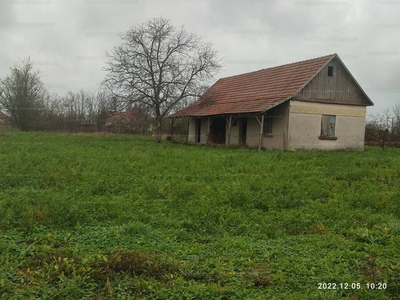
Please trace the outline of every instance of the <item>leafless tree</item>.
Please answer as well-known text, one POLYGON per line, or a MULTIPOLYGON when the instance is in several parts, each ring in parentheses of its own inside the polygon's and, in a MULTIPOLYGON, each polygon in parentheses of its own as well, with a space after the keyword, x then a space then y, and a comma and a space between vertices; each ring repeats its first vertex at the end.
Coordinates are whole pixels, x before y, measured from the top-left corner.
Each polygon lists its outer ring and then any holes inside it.
POLYGON ((374 142, 381 141, 386 134, 387 142, 398 145, 400 141, 400 105, 396 103, 393 107, 386 109, 381 113, 371 115, 367 118, 366 125, 366 134, 365 136, 366 142, 374 142))
POLYGON ((57 126, 59 122, 59 115, 60 117, 62 112, 61 109, 61 98, 56 94, 48 94, 44 97, 43 102, 43 111, 41 115, 40 125, 38 129, 47 131, 48 130, 54 130, 58 129, 57 126))
POLYGON ((65 96, 60 96, 56 94, 52 95, 47 95, 44 100, 44 109, 39 130, 46 130, 63 131, 76 132, 80 131, 84 132, 103 131, 108 115, 109 117, 110 102, 109 98, 103 93, 99 92, 97 93, 90 91, 81 90, 77 92, 69 91, 65 96))
POLYGON ((393 139, 398 142, 400 142, 400 104, 397 104, 393 106, 392 111, 392 131, 393 139))
POLYGON ((110 108, 110 101, 106 94, 99 91, 96 95, 96 119, 97 131, 99 132, 103 131, 104 128, 107 120, 110 108))
POLYGON ((217 91, 212 91, 209 90, 205 91, 199 99, 200 99, 200 101, 199 106, 202 107, 208 106, 214 103, 215 103, 216 99, 217 99, 223 95, 222 93, 217 91))
POLYGON ((36 129, 40 120, 44 107, 43 99, 48 94, 40 77, 40 71, 34 71, 30 58, 28 58, 21 61, 22 64, 11 67, 11 74, 3 80, 0 80, 0 104, 7 112, 10 115, 15 126, 21 130, 26 131, 36 129))
POLYGON ((111 53, 106 52, 108 60, 104 69, 107 73, 103 84, 116 97, 126 102, 142 104, 148 107, 156 121, 156 142, 161 141, 161 120, 168 115, 177 104, 191 97, 198 96, 199 87, 212 78, 223 67, 210 43, 203 43, 197 35, 187 33, 184 27, 176 29, 168 19, 155 18, 132 28, 125 33, 121 35, 122 45, 114 48, 111 53))

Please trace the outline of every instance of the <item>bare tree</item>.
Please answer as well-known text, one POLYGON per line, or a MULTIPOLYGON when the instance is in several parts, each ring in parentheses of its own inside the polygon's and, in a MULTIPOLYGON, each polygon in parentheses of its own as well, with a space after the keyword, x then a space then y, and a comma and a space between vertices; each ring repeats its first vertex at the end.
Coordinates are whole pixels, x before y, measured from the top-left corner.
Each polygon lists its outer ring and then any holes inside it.
POLYGON ((104 128, 107 120, 110 106, 110 102, 105 93, 99 92, 96 95, 96 119, 97 131, 99 132, 103 131, 104 128))
POLYGON ((43 100, 47 93, 47 92, 40 78, 40 71, 33 71, 33 66, 29 58, 21 61, 22 65, 20 66, 15 65, 15 66, 11 68, 11 74, 3 80, 0 80, 0 104, 8 113, 10 115, 15 126, 21 130, 25 131, 35 129, 40 121, 40 118, 44 108, 43 100))
POLYGON ((43 111, 41 115, 40 126, 38 129, 47 131, 48 130, 55 130, 60 128, 57 128, 59 116, 61 115, 61 98, 56 94, 48 94, 44 97, 43 102, 43 111))
POLYGON ((199 87, 209 80, 223 67, 210 43, 203 43, 198 36, 186 32, 184 28, 176 29, 169 20, 161 18, 155 18, 132 28, 120 36, 124 43, 120 46, 115 47, 111 53, 106 52, 108 60, 104 69, 107 73, 106 77, 103 83, 117 99, 122 99, 126 102, 142 104, 149 108, 155 118, 156 124, 156 142, 161 141, 161 120, 169 114, 175 105, 191 97, 198 96, 199 87))
POLYGON ((400 104, 397 104, 393 106, 392 111, 392 130, 393 140, 400 142, 400 104))
POLYGON ((209 90, 205 91, 199 99, 200 99, 199 107, 205 107, 215 103, 216 99, 224 94, 221 94, 223 93, 216 91, 212 91, 209 90))

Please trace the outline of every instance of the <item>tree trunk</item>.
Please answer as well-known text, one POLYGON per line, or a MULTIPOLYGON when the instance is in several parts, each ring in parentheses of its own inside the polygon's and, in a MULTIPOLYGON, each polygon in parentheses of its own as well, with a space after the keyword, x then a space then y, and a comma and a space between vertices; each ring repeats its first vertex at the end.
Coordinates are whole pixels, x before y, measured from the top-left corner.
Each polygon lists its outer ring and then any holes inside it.
POLYGON ((161 141, 161 119, 158 115, 156 118, 156 126, 155 139, 157 143, 160 143, 161 141))

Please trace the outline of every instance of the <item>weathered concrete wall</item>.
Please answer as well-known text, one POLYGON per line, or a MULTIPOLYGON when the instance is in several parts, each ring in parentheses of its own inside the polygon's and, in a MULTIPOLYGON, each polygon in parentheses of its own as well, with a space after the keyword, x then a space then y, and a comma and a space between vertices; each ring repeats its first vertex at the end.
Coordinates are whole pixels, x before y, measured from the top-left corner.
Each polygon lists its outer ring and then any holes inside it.
POLYGON ((273 117, 272 132, 272 137, 263 137, 263 141, 262 145, 265 149, 276 150, 274 149, 284 150, 287 144, 288 130, 289 106, 289 102, 286 102, 272 109, 271 113, 273 117))
MULTIPOLYGON (((272 136, 264 135, 263 137, 262 146, 263 148, 272 150, 277 149, 284 150, 285 145, 287 145, 288 131, 289 105, 288 101, 272 109, 269 113, 272 117, 272 136)), ((247 146, 256 148, 259 144, 260 132, 260 125, 256 118, 248 118, 247 131, 247 137, 246 144, 247 146)))
POLYGON ((260 129, 260 125, 255 117, 253 118, 248 118, 247 121, 246 140, 246 146, 251 147, 258 147, 259 141, 260 129))
POLYGON ((366 106, 359 106, 337 105, 296 101, 290 101, 289 129, 288 144, 288 149, 305 149, 309 150, 313 149, 326 150, 343 150, 343 149, 363 151, 364 147, 365 122, 366 106), (332 115, 336 116, 335 134, 336 140, 320 140, 321 130, 321 119, 323 114, 332 115))
MULTIPOLYGON (((231 132, 230 145, 239 145, 239 131, 241 119, 239 117, 236 121, 236 126, 231 126, 231 132)), ((226 146, 228 143, 228 122, 226 122, 226 134, 225 138, 226 146)))

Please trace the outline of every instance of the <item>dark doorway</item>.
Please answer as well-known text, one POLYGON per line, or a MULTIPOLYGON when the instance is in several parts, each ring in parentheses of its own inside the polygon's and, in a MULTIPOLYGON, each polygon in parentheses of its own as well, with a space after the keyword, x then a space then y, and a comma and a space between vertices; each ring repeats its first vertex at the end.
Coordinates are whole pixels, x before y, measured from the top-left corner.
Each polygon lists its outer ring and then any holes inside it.
POLYGON ((226 126, 226 122, 225 118, 214 118, 210 127, 210 133, 211 141, 216 144, 225 144, 226 126))
POLYGON ((242 118, 241 120, 240 137, 240 141, 241 145, 246 145, 246 141, 247 125, 247 118, 242 118))
POLYGON ((196 119, 195 136, 195 141, 196 143, 200 143, 201 131, 201 119, 196 119))

